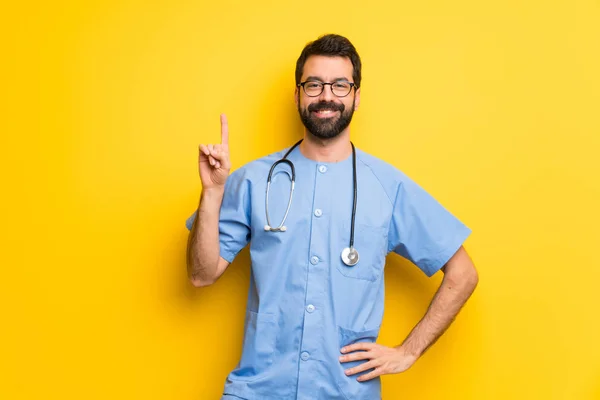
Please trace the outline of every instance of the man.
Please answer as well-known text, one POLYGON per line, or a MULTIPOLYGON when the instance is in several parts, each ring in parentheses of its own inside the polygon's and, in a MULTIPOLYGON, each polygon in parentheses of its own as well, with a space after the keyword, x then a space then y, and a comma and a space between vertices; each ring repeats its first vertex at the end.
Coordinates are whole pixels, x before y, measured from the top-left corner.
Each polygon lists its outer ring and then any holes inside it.
POLYGON ((242 248, 250 243, 252 267, 241 359, 226 381, 223 399, 269 400, 376 399, 381 398, 380 375, 406 371, 447 328, 473 291, 478 281, 476 270, 462 245, 470 231, 413 181, 394 167, 355 148, 350 140, 350 121, 360 102, 361 61, 353 45, 343 36, 326 35, 307 45, 297 61, 295 100, 306 132, 299 145, 254 161, 230 174, 227 119, 221 115, 222 133, 221 145, 199 145, 199 171, 203 186, 199 210, 186 221, 190 232, 188 244, 188 275, 195 287, 214 284, 242 248), (426 314, 401 344, 393 348, 376 344, 383 313, 384 297, 383 269, 386 255, 393 251, 410 260, 429 276, 442 269, 444 278, 426 314), (288 152, 286 161, 270 168, 288 152))

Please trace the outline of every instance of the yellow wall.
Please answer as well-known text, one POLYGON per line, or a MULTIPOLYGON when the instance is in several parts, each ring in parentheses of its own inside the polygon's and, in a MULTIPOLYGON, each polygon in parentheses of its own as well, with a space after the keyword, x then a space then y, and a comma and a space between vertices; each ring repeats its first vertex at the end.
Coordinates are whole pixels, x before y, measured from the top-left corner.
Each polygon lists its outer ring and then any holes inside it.
MULTIPOLYGON (((292 144, 303 132, 292 101, 294 63, 305 42, 330 31, 348 36, 358 48, 364 62, 362 101, 351 130, 356 145, 404 170, 474 230, 466 245, 479 269, 481 285, 448 333, 408 373, 384 377, 384 399, 600 399, 599 251, 600 199, 600 7, 598 1, 412 1, 296 2, 172 1, 136 1, 40 2, 2 11, 2 176, 2 189, 0 399, 217 399, 240 351, 249 267, 245 251, 215 286, 196 290, 185 280, 185 219, 197 204, 200 188, 196 166, 197 144, 219 141, 219 112, 228 113, 233 167, 292 144)), ((421 317, 441 279, 440 273, 430 280, 398 257, 390 256, 386 276, 386 311, 380 344, 397 345, 421 317)))

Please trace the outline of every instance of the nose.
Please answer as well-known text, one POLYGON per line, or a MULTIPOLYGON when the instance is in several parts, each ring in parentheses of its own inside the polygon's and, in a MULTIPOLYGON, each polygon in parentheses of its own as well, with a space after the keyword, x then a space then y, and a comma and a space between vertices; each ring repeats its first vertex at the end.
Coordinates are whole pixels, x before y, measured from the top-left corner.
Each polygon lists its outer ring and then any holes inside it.
POLYGON ((320 102, 321 101, 327 101, 327 102, 331 101, 336 98, 332 91, 332 84, 327 83, 329 84, 324 84, 323 90, 319 97, 320 102))

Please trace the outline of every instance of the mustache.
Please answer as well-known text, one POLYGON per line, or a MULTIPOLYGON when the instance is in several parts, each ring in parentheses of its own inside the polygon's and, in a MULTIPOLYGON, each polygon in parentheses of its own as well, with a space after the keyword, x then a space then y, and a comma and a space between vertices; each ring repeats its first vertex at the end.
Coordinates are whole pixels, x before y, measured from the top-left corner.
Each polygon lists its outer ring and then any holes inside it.
POLYGON ((321 102, 317 103, 314 103, 308 106, 308 108, 307 108, 309 112, 315 112, 323 110, 331 110, 343 112, 345 108, 344 104, 340 104, 332 102, 321 102))

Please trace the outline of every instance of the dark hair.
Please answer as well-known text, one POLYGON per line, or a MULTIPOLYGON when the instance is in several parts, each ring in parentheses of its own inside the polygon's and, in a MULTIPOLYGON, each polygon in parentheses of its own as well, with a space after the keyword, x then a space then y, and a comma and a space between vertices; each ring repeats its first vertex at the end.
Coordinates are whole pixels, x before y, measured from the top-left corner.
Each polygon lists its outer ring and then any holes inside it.
POLYGON ((353 66, 353 79, 356 88, 359 88, 361 83, 361 60, 355 48, 349 40, 341 35, 332 34, 328 34, 320 37, 316 40, 308 43, 304 48, 296 63, 295 78, 297 84, 299 84, 302 76, 304 64, 308 58, 313 55, 317 55, 335 57, 344 57, 349 58, 353 66))

